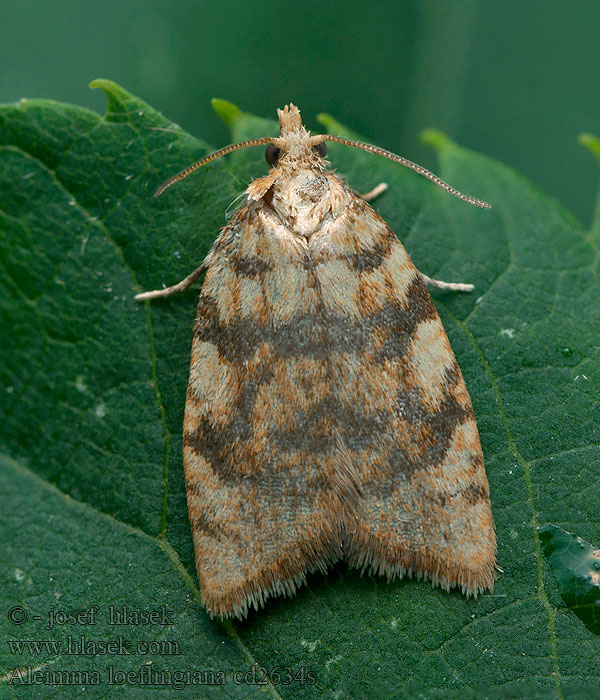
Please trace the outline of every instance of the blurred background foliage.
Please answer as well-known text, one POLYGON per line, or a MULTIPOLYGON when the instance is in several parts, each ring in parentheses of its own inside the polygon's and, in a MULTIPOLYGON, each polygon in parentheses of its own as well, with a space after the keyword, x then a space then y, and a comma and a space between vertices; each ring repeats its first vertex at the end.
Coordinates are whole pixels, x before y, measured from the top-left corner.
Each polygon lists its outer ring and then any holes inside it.
POLYGON ((377 2, 305 0, 301 2, 225 0, 119 0, 99 3, 95 0, 0 0, 0 102, 11 102, 23 97, 44 97, 83 105, 104 113, 105 95, 87 90, 88 81, 98 77, 110 78, 153 105, 192 133, 219 147, 228 141, 227 129, 211 111, 210 97, 223 97, 261 116, 274 116, 274 109, 292 100, 301 107, 308 126, 316 128, 315 115, 324 110, 381 145, 434 168, 434 155, 417 140, 420 129, 436 126, 467 147, 489 154, 517 168, 589 224, 597 179, 593 158, 575 141, 582 130, 600 134, 600 92, 598 88, 600 0, 385 0, 377 2))

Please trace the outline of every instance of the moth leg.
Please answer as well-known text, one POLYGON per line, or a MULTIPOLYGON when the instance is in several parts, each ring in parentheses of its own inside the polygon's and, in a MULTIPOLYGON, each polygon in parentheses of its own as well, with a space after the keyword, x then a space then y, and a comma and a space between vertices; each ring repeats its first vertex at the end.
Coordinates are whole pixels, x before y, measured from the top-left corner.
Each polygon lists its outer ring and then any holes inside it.
POLYGON ((474 284, 462 283, 453 283, 437 280, 430 278, 424 274, 420 273, 422 278, 426 285, 446 290, 468 292, 472 292, 474 288, 474 284))
POLYGON ((382 182, 370 191, 364 194, 357 193, 359 197, 365 201, 371 201, 379 195, 388 189, 387 183, 382 182))
POLYGON ((186 278, 175 285, 163 289, 155 290, 138 294, 134 297, 136 301, 143 301, 145 300, 169 296, 185 290, 193 284, 198 277, 205 271, 206 267, 204 261, 200 266, 186 277, 186 278))

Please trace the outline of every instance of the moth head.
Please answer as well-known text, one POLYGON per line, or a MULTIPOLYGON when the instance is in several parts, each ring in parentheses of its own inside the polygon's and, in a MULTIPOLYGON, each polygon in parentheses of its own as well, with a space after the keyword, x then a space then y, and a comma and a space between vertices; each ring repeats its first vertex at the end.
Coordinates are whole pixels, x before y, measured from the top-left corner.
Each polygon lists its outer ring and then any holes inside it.
POLYGON ((300 110, 292 103, 277 111, 281 137, 273 139, 266 149, 265 158, 268 164, 273 168, 280 168, 284 170, 309 169, 324 170, 326 165, 325 159, 327 151, 323 138, 314 139, 305 128, 301 119, 300 110))
POLYGON ((308 168, 323 171, 326 165, 325 157, 327 152, 325 141, 332 141, 353 147, 388 158, 417 172, 458 198, 476 206, 489 209, 491 205, 475 197, 463 194, 423 167, 391 152, 370 144, 328 134, 312 135, 305 128, 301 119, 300 110, 291 103, 283 108, 277 110, 279 120, 280 136, 258 138, 227 146, 203 158, 169 179, 158 188, 154 196, 157 197, 169 187, 209 162, 236 150, 257 145, 266 145, 265 158, 270 166, 285 171, 291 171, 308 168))

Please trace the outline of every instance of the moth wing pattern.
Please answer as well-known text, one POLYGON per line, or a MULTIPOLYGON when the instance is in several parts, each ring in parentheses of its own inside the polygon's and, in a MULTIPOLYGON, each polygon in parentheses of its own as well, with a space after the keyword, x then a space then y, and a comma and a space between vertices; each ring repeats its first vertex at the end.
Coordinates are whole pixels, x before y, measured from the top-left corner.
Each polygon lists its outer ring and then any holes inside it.
POLYGON ((363 493, 359 515, 345 532, 344 551, 350 565, 392 578, 407 575, 427 578, 447 591, 455 585, 470 596, 492 589, 496 573, 496 539, 481 445, 470 398, 438 313, 422 279, 399 240, 366 204, 359 218, 368 220, 367 234, 359 259, 369 259, 369 249, 379 252, 360 274, 365 289, 382 289, 381 295, 359 304, 370 335, 360 362, 346 364, 344 400, 357 402, 361 414, 375 420, 351 446, 363 493))
POLYGON ((209 255, 194 328, 191 367, 184 424, 184 459, 187 497, 203 601, 211 615, 241 617, 273 595, 293 594, 309 571, 323 570, 344 555, 351 566, 392 577, 421 575, 446 589, 456 585, 470 595, 492 588, 495 575, 495 534, 481 449, 469 395, 436 310, 421 277, 403 247, 384 221, 331 172, 320 175, 329 211, 317 213, 311 236, 298 235, 277 212, 277 192, 271 193, 268 207, 260 198, 245 205, 219 235, 209 255))
POLYGON ((315 414, 328 398, 327 367, 314 351, 327 352, 320 339, 315 340, 311 314, 301 318, 302 302, 309 308, 318 294, 309 288, 311 274, 297 270, 299 252, 292 238, 272 229, 275 224, 260 208, 243 208, 215 242, 201 293, 194 330, 190 374, 184 422, 184 459, 187 499, 203 601, 209 613, 223 617, 245 615, 250 606, 258 607, 271 595, 292 594, 305 580, 305 572, 325 568, 341 556, 342 507, 337 471, 344 474, 330 436, 335 425, 331 416, 315 414))

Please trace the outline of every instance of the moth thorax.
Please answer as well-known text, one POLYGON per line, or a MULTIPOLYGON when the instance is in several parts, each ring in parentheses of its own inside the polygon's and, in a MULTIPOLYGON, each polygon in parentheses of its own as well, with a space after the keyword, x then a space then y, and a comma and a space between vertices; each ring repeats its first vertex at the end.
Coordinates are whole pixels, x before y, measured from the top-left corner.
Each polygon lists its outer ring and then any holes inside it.
POLYGON ((307 237, 321 228, 328 221, 340 213, 346 202, 341 189, 333 182, 331 177, 309 169, 295 171, 293 176, 287 178, 275 188, 272 204, 282 219, 291 223, 294 231, 300 235, 307 237))
POLYGON ((279 195, 284 205, 291 210, 298 212, 308 208, 312 208, 328 194, 328 185, 327 178, 319 173, 312 170, 299 170, 292 177, 288 178, 279 190, 279 195))

